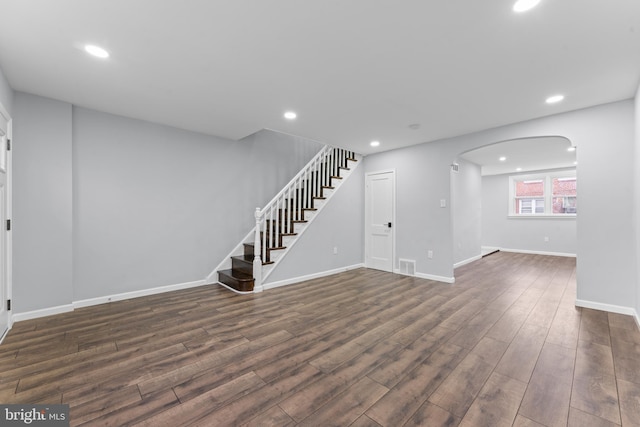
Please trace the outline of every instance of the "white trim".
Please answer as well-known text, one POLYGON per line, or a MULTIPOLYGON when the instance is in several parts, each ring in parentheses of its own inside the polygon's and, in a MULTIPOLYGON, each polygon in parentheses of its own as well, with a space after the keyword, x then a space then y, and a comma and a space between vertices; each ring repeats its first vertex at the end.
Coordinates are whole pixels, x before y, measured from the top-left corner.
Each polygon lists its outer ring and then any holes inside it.
POLYGON ((3 341, 8 334, 11 329, 12 328, 7 328, 0 337, 0 345, 1 345, 3 341))
POLYGON ((510 214, 506 217, 509 219, 559 219, 563 220, 572 219, 574 220, 577 219, 577 214, 510 214))
POLYGON ((244 295, 252 294, 256 292, 255 289, 252 291, 239 291, 221 282, 216 282, 212 284, 223 286, 221 287, 223 287, 237 294, 244 295))
POLYGON ((455 283, 455 278, 453 277, 449 277, 434 275, 423 273, 421 273, 417 272, 415 276, 416 277, 424 279, 436 281, 451 284, 455 283))
MULTIPOLYGON (((13 120, 4 106, 0 103, 0 114, 6 119, 7 123, 6 133, 7 139, 11 141, 11 150, 6 151, 5 165, 6 171, 6 219, 14 220, 12 212, 13 208, 12 202, 13 198, 13 175, 12 155, 15 142, 13 139, 13 120)), ((12 294, 13 272, 13 232, 6 232, 6 254, 5 258, 6 264, 6 295, 4 295, 6 300, 13 300, 12 294)), ((0 344, 15 322, 13 310, 7 310, 7 329, 0 338, 0 344)), ((0 304, 6 304, 5 301, 1 301, 0 304)))
POLYGON ((470 263, 481 259, 482 257, 482 255, 480 254, 478 255, 477 255, 467 259, 454 264, 454 269, 470 263))
POLYGON ((367 260, 369 259, 368 252, 369 235, 367 230, 368 226, 368 220, 370 213, 368 209, 368 198, 370 197, 366 187, 368 177, 374 175, 387 174, 391 173, 393 176, 392 212, 392 252, 391 256, 392 260, 391 267, 391 272, 396 273, 396 265, 395 258, 396 254, 397 220, 397 173, 395 168, 388 169, 366 172, 364 173, 365 193, 365 201, 364 212, 365 216, 364 227, 364 255, 365 253, 364 263, 366 268, 370 268, 367 264, 367 260))
POLYGON ((205 280, 197 280, 199 281, 188 282, 179 284, 164 286, 129 292, 117 294, 82 300, 76 301, 72 303, 75 308, 79 308, 123 300, 131 299, 146 296, 164 293, 179 290, 202 286, 207 284, 205 280))
POLYGON ((274 282, 268 283, 263 285, 263 289, 265 290, 297 283, 305 281, 328 276, 348 271, 359 268, 363 268, 365 264, 361 263, 339 268, 297 277, 274 282))
POLYGON ((497 251, 500 251, 500 247, 486 246, 481 246, 481 256, 485 256, 489 254, 493 253, 497 251))
POLYGON ((75 309, 117 301, 124 300, 185 289, 202 286, 208 283, 203 280, 189 282, 178 284, 158 287, 137 291, 129 292, 82 300, 75 301, 70 304, 42 309, 21 313, 17 313, 13 315, 14 322, 22 321, 58 314, 74 311, 75 309))
POLYGON ((59 306, 36 310, 31 311, 22 313, 17 313, 13 315, 14 322, 16 322, 44 317, 74 311, 74 307, 73 304, 68 304, 59 306))
POLYGON ((441 282, 451 284, 455 283, 455 278, 451 277, 441 276, 417 272, 413 275, 402 273, 399 268, 398 269, 394 269, 393 273, 406 276, 419 278, 434 281, 441 282))
POLYGON ((598 310, 608 312, 620 314, 634 316, 640 328, 640 320, 637 313, 634 308, 630 307, 619 306, 610 304, 600 303, 591 301, 576 299, 575 306, 580 307, 598 310))
POLYGON ((538 251, 519 249, 499 248, 500 251, 505 252, 517 253, 528 254, 540 255, 555 256, 567 257, 576 258, 577 256, 576 254, 570 253, 556 252, 538 251))

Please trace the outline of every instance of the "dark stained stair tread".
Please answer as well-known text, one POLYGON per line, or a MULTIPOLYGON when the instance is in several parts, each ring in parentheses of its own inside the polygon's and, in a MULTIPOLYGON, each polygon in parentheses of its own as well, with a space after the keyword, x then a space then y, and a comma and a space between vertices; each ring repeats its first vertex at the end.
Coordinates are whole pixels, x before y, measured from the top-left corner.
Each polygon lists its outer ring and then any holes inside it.
POLYGON ((252 275, 243 272, 235 269, 224 270, 218 271, 218 277, 220 282, 236 290, 243 292, 253 291, 254 283, 254 279, 252 275))

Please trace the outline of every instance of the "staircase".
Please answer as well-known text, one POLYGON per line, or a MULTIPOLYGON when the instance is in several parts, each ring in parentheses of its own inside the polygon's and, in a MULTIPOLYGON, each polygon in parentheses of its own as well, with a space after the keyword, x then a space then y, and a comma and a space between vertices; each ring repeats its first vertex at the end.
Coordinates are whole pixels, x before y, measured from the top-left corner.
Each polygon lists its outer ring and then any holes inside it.
POLYGON ((326 145, 274 198, 265 208, 255 210, 256 226, 234 250, 223 268, 217 270, 218 282, 238 293, 262 292, 262 284, 277 264, 291 248, 335 192, 343 181, 347 178, 357 161, 355 153, 326 145))

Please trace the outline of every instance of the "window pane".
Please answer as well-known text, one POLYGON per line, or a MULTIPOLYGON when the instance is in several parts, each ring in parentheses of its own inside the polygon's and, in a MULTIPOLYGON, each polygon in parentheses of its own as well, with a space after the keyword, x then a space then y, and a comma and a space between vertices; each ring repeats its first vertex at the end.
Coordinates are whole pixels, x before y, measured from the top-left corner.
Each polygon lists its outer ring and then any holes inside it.
POLYGON ((516 197, 540 197, 544 196, 544 184, 543 180, 523 180, 521 181, 516 181, 516 197))
POLYGON ((575 177, 568 177, 564 178, 554 178, 552 181, 552 189, 553 211, 554 214, 573 214, 577 213, 577 181, 575 177))
POLYGON ((553 214, 561 214, 565 213, 570 214, 577 214, 577 197, 553 197, 553 214))
POLYGON ((554 178, 552 182, 552 194, 555 198, 555 196, 577 196, 577 182, 575 177, 571 177, 569 178, 554 178))
POLYGON ((516 201, 516 213, 521 214, 544 214, 544 198, 517 198, 516 201))

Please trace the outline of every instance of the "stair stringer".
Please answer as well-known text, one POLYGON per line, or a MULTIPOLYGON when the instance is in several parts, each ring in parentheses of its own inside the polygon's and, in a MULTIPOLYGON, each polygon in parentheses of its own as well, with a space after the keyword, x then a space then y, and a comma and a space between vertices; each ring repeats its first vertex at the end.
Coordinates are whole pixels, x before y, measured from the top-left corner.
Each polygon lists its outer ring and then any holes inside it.
POLYGON ((355 161, 349 159, 348 163, 349 169, 341 169, 341 179, 333 179, 332 183, 333 189, 325 189, 323 194, 326 198, 323 200, 315 200, 314 205, 317 211, 304 211, 306 223, 295 223, 294 228, 295 236, 290 236, 284 237, 284 243, 283 244, 286 248, 277 252, 273 264, 262 265, 262 283, 256 286, 255 292, 259 292, 263 291, 265 281, 278 265, 286 256, 304 233, 313 223, 315 219, 319 216, 326 205, 330 202, 333 197, 360 164, 363 157, 355 153, 355 161))

